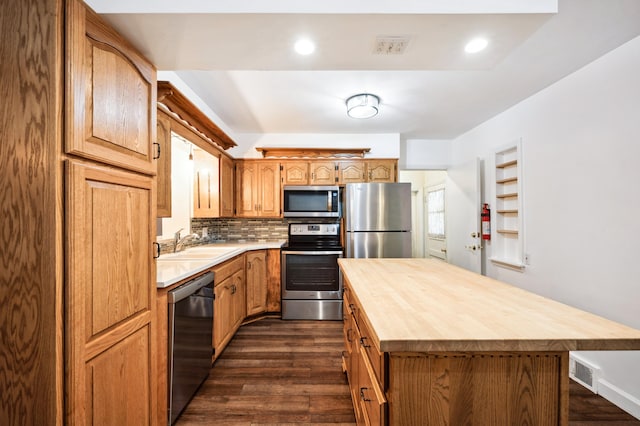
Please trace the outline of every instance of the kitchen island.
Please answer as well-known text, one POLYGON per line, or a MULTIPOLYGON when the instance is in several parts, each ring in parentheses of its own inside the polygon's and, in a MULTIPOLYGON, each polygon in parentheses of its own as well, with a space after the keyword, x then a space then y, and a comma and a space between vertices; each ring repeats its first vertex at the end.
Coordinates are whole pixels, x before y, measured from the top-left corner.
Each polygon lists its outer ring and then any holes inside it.
POLYGON ((363 423, 398 425, 452 425, 465 424, 488 425, 566 425, 568 421, 569 350, 640 350, 640 331, 605 319, 484 276, 432 259, 340 259, 339 264, 344 276, 345 334, 344 368, 348 375, 357 419, 363 423))

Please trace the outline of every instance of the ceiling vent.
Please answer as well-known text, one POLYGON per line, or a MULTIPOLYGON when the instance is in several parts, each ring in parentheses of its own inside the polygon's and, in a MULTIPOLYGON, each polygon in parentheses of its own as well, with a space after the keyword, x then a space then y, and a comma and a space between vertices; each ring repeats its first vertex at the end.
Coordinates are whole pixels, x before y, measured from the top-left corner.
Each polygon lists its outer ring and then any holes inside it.
POLYGON ((410 39, 406 36, 378 36, 376 39, 374 48, 373 53, 379 55, 399 55, 404 54, 410 39))

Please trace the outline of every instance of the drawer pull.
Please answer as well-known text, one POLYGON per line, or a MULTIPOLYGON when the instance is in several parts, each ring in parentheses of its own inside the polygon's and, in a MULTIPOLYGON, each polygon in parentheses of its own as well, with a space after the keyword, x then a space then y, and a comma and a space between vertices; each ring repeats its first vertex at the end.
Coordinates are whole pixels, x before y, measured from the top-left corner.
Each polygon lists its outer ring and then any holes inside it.
POLYGON ((372 346, 365 343, 365 342, 367 339, 367 337, 361 337, 360 339, 360 343, 363 348, 369 348, 372 346))
POLYGON ((365 387, 361 387, 360 390, 360 397, 362 401, 367 402, 371 401, 371 399, 366 398, 364 391, 369 389, 365 387))

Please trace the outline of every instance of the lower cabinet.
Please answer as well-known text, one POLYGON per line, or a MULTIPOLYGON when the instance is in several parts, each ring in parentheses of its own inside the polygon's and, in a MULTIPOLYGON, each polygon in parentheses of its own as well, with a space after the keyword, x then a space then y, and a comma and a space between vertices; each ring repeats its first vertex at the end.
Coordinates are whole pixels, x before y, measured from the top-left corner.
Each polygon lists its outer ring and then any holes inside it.
POLYGON ((135 173, 76 161, 67 161, 66 168, 68 227, 67 225, 68 278, 65 319, 67 399, 68 424, 93 424, 98 423, 147 425, 156 423, 156 304, 154 286, 156 273, 151 244, 155 235, 155 198, 152 192, 155 184, 152 178, 135 173))
POLYGON ((245 271, 245 255, 241 255, 213 268, 215 275, 215 282, 214 291, 215 295, 214 306, 213 340, 214 358, 218 357, 221 352, 231 339, 238 328, 246 316, 246 294, 245 271))
POLYGON ((348 286, 345 286, 343 297, 344 321, 344 331, 345 351, 343 351, 343 367, 347 374, 357 425, 385 425, 387 414, 387 401, 385 396, 386 382, 386 373, 385 354, 379 352, 376 347, 372 344, 366 323, 361 316, 361 312, 348 286))
POLYGON ((267 311, 267 250, 257 250, 246 253, 246 281, 247 293, 246 302, 247 316, 256 315, 267 311))

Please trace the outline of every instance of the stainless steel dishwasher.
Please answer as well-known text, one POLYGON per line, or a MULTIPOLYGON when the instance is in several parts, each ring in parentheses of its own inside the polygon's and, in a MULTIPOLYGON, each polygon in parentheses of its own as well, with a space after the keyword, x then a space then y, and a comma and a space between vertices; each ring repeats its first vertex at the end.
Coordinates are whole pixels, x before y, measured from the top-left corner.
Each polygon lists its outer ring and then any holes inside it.
POLYGON ((212 343, 214 286, 214 275, 211 271, 168 292, 169 314, 168 322, 169 338, 169 424, 173 424, 208 375, 212 364, 212 343))

